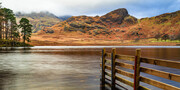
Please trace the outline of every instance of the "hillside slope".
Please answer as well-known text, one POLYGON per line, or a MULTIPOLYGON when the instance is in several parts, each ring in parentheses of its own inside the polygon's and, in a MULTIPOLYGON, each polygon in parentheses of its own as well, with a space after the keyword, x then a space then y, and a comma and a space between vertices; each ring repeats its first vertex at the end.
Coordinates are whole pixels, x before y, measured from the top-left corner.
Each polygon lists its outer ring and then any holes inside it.
POLYGON ((51 13, 47 12, 33 13, 28 14, 24 14, 19 12, 20 13, 16 13, 17 21, 18 23, 21 18, 26 18, 30 20, 30 22, 33 26, 33 33, 39 32, 38 31, 43 29, 47 27, 50 27, 56 24, 57 23, 62 21, 62 20, 58 18, 58 17, 51 13))
POLYGON ((36 40, 35 41, 39 40, 45 42, 51 42, 64 44, 65 43, 73 44, 71 43, 80 44, 92 44, 96 45, 100 43, 103 45, 108 44, 112 44, 123 43, 128 42, 134 40, 139 40, 143 39, 156 38, 158 35, 158 38, 168 37, 168 39, 176 39, 179 37, 180 33, 180 11, 175 12, 171 13, 168 13, 153 17, 147 18, 138 19, 128 14, 128 12, 125 8, 122 8, 115 10, 106 14, 107 15, 91 17, 89 16, 74 16, 62 22, 60 22, 51 27, 49 27, 45 28, 32 37, 32 40, 36 40))
POLYGON ((70 18, 51 27, 45 28, 47 29, 42 30, 37 34, 41 35, 39 34, 45 34, 49 32, 55 32, 50 34, 61 34, 57 32, 67 32, 69 33, 74 32, 78 32, 83 34, 87 34, 92 36, 103 35, 110 35, 115 31, 111 29, 116 28, 121 28, 131 26, 137 23, 138 22, 136 18, 132 16, 129 15, 126 9, 122 8, 123 9, 118 9, 111 12, 105 15, 100 17, 98 16, 94 17, 84 16, 73 16, 70 18))
POLYGON ((153 17, 149 18, 143 18, 138 21, 140 21, 139 25, 141 26, 139 27, 143 29, 139 31, 139 33, 143 33, 146 37, 146 38, 150 38, 154 37, 159 34, 160 36, 161 37, 166 34, 170 36, 169 37, 170 39, 174 39, 177 38, 180 33, 180 11, 175 11, 177 12, 168 13, 153 17))

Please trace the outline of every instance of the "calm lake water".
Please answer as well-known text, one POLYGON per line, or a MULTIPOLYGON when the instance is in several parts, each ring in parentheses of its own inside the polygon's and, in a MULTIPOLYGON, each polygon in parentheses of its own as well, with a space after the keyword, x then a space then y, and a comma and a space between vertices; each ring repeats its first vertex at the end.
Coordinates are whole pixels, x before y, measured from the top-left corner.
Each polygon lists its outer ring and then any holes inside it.
MULTIPOLYGON (((173 47, 163 47, 157 46, 153 47, 139 46, 138 47, 134 46, 115 46, 117 47, 111 46, 38 46, 27 50, 23 50, 23 48, 17 48, 14 50, 6 50, 5 48, 1 48, 4 50, 0 50, 0 90, 100 90, 100 68, 99 64, 101 63, 100 60, 101 55, 100 53, 102 48, 107 48, 108 52, 113 48, 117 48, 117 53, 127 55, 135 55, 135 51, 137 48, 141 48, 142 54, 143 57, 147 57, 164 59, 168 59, 176 61, 180 61, 180 47, 177 46, 173 47)), ((141 74, 144 76, 164 82, 175 86, 180 87, 180 83, 175 82, 145 74, 141 74)), ((148 67, 173 73, 180 74, 180 70, 160 67, 149 65, 141 65, 148 67)), ((158 88, 153 87, 143 83, 140 84, 148 87, 152 89, 158 90, 158 88)), ((130 69, 126 71, 132 72, 130 69)), ((133 88, 128 87, 129 90, 133 88)), ((129 80, 131 79, 124 77, 129 80)), ((129 63, 131 62, 126 62, 129 63)))

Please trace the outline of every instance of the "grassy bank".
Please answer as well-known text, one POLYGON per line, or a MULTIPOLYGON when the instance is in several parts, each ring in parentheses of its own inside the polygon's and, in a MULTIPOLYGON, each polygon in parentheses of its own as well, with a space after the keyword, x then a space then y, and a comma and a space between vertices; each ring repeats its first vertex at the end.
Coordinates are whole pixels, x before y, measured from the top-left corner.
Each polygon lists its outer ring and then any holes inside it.
POLYGON ((180 42, 178 41, 168 41, 168 39, 165 43, 165 41, 158 41, 155 39, 144 39, 146 40, 141 40, 137 41, 131 40, 118 41, 112 40, 87 40, 89 41, 85 40, 81 40, 77 41, 78 40, 71 41, 73 40, 59 41, 43 41, 33 40, 29 43, 35 46, 180 46, 180 42))
MULTIPOLYGON (((11 40, 0 40, 0 47, 24 47, 24 43, 22 42, 11 40)), ((25 43, 25 46, 30 47, 32 47, 32 45, 25 43)))

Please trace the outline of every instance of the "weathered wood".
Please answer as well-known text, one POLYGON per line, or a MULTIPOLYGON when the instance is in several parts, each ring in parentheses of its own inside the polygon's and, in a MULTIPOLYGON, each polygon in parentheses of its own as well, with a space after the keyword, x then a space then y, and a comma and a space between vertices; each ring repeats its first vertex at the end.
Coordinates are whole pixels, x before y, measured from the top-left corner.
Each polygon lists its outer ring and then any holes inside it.
POLYGON ((140 77, 140 81, 142 81, 143 82, 154 86, 165 90, 180 90, 180 88, 174 86, 161 82, 151 79, 144 77, 140 77))
MULTIPOLYGON (((105 76, 106 75, 110 77, 112 76, 109 72, 105 72, 105 76)), ((111 81, 112 81, 112 80, 111 79, 111 81)))
POLYGON ((132 78, 134 78, 134 74, 126 71, 122 70, 116 68, 116 72, 122 75, 132 78))
MULTIPOLYGON (((108 63, 106 64, 111 64, 111 60, 109 59, 105 59, 105 64, 108 63)), ((102 61, 102 58, 99 59, 102 61)))
POLYGON ((111 53, 106 53, 106 56, 109 58, 111 58, 111 53))
MULTIPOLYGON (((106 64, 111 64, 111 60, 109 59, 105 59, 105 64, 108 63, 106 64)), ((102 58, 99 59, 102 60, 102 58)))
POLYGON ((118 59, 131 61, 134 61, 135 56, 123 55, 117 54, 116 57, 118 59))
MULTIPOLYGON (((118 76, 116 76, 116 80, 117 80, 119 81, 120 80, 120 82, 121 82, 130 86, 133 87, 133 82, 131 82, 127 80, 120 77, 119 78, 119 80, 117 78, 118 78, 118 76), (127 83, 128 83, 129 84, 127 84, 127 83)), ((140 86, 140 90, 151 90, 145 87, 141 86, 140 86)), ((111 74, 107 72, 105 72, 106 75, 110 77, 111 77, 111 74)), ((121 86, 117 83, 114 83, 119 86, 121 86)), ((108 79, 110 82, 111 80, 108 79)), ((106 79, 108 78, 104 78, 106 79)), ((123 74, 122 73, 122 75, 123 75, 123 74)), ((133 77, 132 76, 132 78, 133 78, 133 77)))
MULTIPOLYGON (((110 81, 105 83, 107 84, 105 85, 109 85, 107 86, 111 87, 111 84, 109 82, 111 82, 111 80, 107 78, 104 79, 108 81, 110 81)), ((122 89, 116 88, 114 89, 116 90, 120 90, 122 89)), ((127 89, 121 86, 119 86, 125 89, 126 90, 127 90, 127 89)), ((116 85, 118 85, 117 83, 116 85)), ((105 89, 104 88, 104 90, 105 90, 105 89)))
POLYGON ((116 61, 116 65, 124 68, 131 69, 133 70, 134 68, 134 66, 130 64, 121 62, 116 61))
MULTIPOLYGON (((114 56, 118 59, 125 60, 134 61, 135 56, 125 55, 116 54, 118 55, 114 56)), ((106 56, 109 58, 111 58, 111 53, 106 53, 106 56)))
POLYGON ((112 81, 106 78, 105 79, 106 80, 105 83, 106 85, 110 87, 111 87, 111 83, 110 82, 106 82, 109 81, 112 81))
POLYGON ((130 86, 133 87, 133 82, 131 82, 118 76, 116 76, 116 79, 121 82, 130 86))
POLYGON ((111 82, 111 80, 107 78, 104 79, 108 81, 111 82))
MULTIPOLYGON (((105 76, 106 75, 110 77, 111 77, 111 89, 115 89, 115 85, 117 85, 118 84, 114 81, 117 80, 125 84, 129 85, 133 87, 134 85, 134 90, 150 90, 147 88, 139 85, 140 80, 141 81, 148 84, 167 90, 180 90, 180 88, 174 86, 158 81, 144 77, 140 76, 140 72, 143 72, 152 75, 164 78, 178 82, 180 82, 180 75, 175 74, 163 71, 153 69, 144 67, 140 67, 140 62, 156 65, 168 67, 173 68, 180 69, 180 62, 171 61, 158 59, 146 58, 141 58, 140 55, 140 50, 137 50, 136 52, 136 56, 134 57, 135 56, 120 55, 116 55, 115 48, 114 50, 113 48, 112 53, 104 53, 104 78, 106 79, 105 76), (134 81, 136 83, 134 83, 122 78, 115 75, 117 73, 118 73, 125 76, 132 78, 134 77, 135 78, 134 81), (131 61, 135 61, 135 64, 135 65, 130 64, 117 61, 115 59, 127 60, 131 61), (115 67, 118 66, 125 68, 134 70, 134 74, 131 73, 117 68, 115 67), (111 73, 105 72, 105 69, 110 70, 111 70, 111 73), (105 59, 105 56, 110 58, 111 56, 111 62, 109 59, 105 59), (111 64, 111 66, 107 65, 105 65, 105 63, 110 64, 111 64), (135 60, 134 59, 135 57, 135 60)), ((103 68, 102 62, 102 64, 99 65, 103 68)), ((101 59, 103 63, 103 57, 101 59)), ((103 52, 102 55, 103 56, 103 52)))
MULTIPOLYGON (((180 75, 175 74, 162 71, 157 70, 144 67, 140 67, 140 71, 145 73, 153 75, 164 78, 178 82, 180 82, 180 75)), ((134 66, 130 64, 119 62, 116 61, 116 65, 119 66, 124 67, 122 68, 133 69, 134 67, 134 66)), ((107 63, 111 64, 110 63, 110 62, 107 58, 107 63)))
MULTIPOLYGON (((162 71, 157 70, 144 67, 140 67, 140 71, 145 73, 160 77, 164 78, 178 82, 180 82, 180 75, 175 74, 162 71)), ((135 67, 133 65, 125 63, 119 62, 116 61, 116 65, 121 67, 129 69, 133 69, 135 67)))
POLYGON ((109 70, 111 70, 111 66, 107 65, 105 65, 105 68, 109 70))
MULTIPOLYGON (((143 82, 157 87, 168 90, 180 90, 180 88, 175 87, 171 85, 166 84, 158 81, 143 77, 140 77, 140 81, 142 81, 143 82), (170 89, 171 88, 173 89, 170 89)), ((116 69, 116 72, 123 75, 128 77, 133 78, 134 75, 133 74, 126 71, 120 70, 121 69, 116 69)), ((131 86, 132 85, 128 83, 130 82, 125 82, 128 80, 122 80, 124 83, 131 86)), ((109 74, 108 72, 108 76, 111 76, 110 72, 109 74)), ((144 88, 146 87, 140 86, 140 88, 144 88)), ((116 79, 119 81, 117 78, 116 79)))
POLYGON ((180 82, 180 75, 170 73, 162 71, 157 70, 144 67, 141 67, 140 70, 142 72, 156 76, 164 78, 178 82, 180 82))
MULTIPOLYGON (((107 65, 105 65, 105 69, 111 70, 111 66, 107 65)), ((102 67, 102 64, 99 65, 102 67)))
POLYGON ((173 68, 180 69, 180 62, 172 61, 166 60, 156 59, 150 58, 146 58, 142 57, 141 59, 141 63, 142 62, 155 65, 163 66, 173 68))
POLYGON ((112 84, 111 90, 114 90, 115 88, 115 61, 116 57, 115 59, 116 51, 116 49, 114 48, 112 49, 111 58, 111 76, 112 74, 111 79, 111 86, 112 84))
MULTIPOLYGON (((128 90, 128 89, 121 85, 117 83, 116 84, 116 85, 122 88, 124 89, 122 90, 128 90)), ((123 89, 118 89, 121 90, 123 89)), ((116 87, 116 89, 117 89, 117 88, 116 87)))
POLYGON ((139 90, 139 86, 140 80, 139 82, 140 72, 140 59, 141 53, 140 49, 137 49, 136 52, 135 61, 134 65, 135 63, 134 67, 135 65, 134 72, 134 90, 139 90))
POLYGON ((111 64, 111 60, 107 59, 105 59, 105 61, 107 64, 111 64))
MULTIPOLYGON (((134 74, 126 71, 122 70, 116 68, 116 72, 122 75, 132 78, 134 78, 134 74)), ((139 86, 139 89, 142 90, 151 90, 147 88, 142 86, 139 86)), ((132 85, 132 87, 133 87, 133 86, 132 85)))
POLYGON ((105 49, 106 48, 102 49, 102 83, 103 87, 105 84, 105 51, 106 53, 105 49))

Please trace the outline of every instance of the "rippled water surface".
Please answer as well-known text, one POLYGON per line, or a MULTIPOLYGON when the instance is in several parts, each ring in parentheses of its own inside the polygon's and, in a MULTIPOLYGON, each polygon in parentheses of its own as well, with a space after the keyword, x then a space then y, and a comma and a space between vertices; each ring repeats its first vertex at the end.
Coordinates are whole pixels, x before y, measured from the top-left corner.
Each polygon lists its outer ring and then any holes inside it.
MULTIPOLYGON (((47 47, 40 46, 34 47, 30 49, 25 50, 22 48, 16 48, 15 50, 11 50, 4 48, 0 52, 0 90, 99 90, 100 88, 100 60, 101 55, 100 53, 102 48, 108 48, 107 51, 110 51, 110 48, 113 48, 113 46, 71 46, 51 46, 47 47)), ((143 58, 144 57, 148 57, 164 59, 168 59, 176 61, 180 61, 180 47, 146 47, 142 46, 136 47, 126 47, 120 46, 122 47, 117 47, 117 53, 128 55, 135 55, 136 48, 141 48, 143 58)), ((170 83, 176 86, 180 86, 180 83, 170 82, 163 79, 165 83, 170 83)), ((180 70, 179 72, 174 69, 170 72, 180 74, 180 70)), ((163 70, 167 70, 168 69, 156 67, 155 68, 163 70)))

